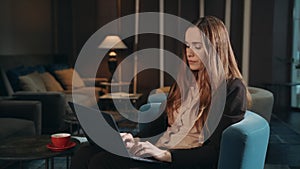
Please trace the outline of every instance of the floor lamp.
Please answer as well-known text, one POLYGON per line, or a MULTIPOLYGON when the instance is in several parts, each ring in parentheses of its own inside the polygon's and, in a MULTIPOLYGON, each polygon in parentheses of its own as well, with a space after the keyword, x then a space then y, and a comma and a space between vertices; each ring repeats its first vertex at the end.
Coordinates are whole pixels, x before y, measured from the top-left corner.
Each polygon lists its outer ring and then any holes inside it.
POLYGON ((127 47, 123 42, 119 36, 115 35, 109 35, 105 37, 105 38, 102 42, 98 47, 99 48, 104 49, 108 49, 110 50, 108 56, 109 54, 108 64, 109 70, 111 74, 111 77, 110 82, 117 82, 121 83, 122 81, 121 75, 122 73, 121 67, 120 66, 118 74, 118 78, 117 80, 112 77, 117 67, 118 63, 117 58, 117 54, 115 51, 115 50, 120 49, 127 49, 127 47))

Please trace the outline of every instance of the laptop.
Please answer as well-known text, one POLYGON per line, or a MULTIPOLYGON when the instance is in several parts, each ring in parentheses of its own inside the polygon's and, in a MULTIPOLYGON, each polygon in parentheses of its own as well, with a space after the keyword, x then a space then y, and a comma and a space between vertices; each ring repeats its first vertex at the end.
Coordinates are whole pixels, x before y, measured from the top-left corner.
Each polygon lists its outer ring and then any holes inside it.
POLYGON ((124 143, 120 134, 119 129, 112 115, 101 111, 78 104, 72 102, 68 102, 69 105, 74 112, 89 143, 95 145, 100 145, 101 149, 105 149, 109 147, 109 151, 113 153, 121 156, 130 158, 134 160, 153 163, 166 163, 161 161, 154 159, 150 157, 139 157, 132 154, 128 151, 124 143), (101 114, 102 116, 104 118, 101 118, 101 114))

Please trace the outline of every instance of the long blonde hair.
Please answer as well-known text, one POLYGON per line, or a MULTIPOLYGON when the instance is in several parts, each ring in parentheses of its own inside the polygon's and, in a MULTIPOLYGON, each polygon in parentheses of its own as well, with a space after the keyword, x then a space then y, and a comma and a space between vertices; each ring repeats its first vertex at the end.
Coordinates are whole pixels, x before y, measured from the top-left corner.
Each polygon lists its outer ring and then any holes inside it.
MULTIPOLYGON (((233 79, 237 78, 242 80, 245 86, 246 86, 242 76, 238 68, 234 54, 231 45, 228 33, 225 26, 222 21, 215 17, 211 16, 207 16, 201 18, 195 22, 193 26, 197 26, 205 35, 210 41, 221 61, 223 66, 226 80, 233 79)), ((198 71, 193 71, 193 77, 192 77, 187 73, 189 68, 187 67, 183 67, 178 76, 177 81, 181 82, 185 86, 182 90, 188 90, 189 83, 192 78, 196 78, 197 80, 200 94, 199 98, 201 101, 199 104, 199 110, 203 111, 201 117, 196 122, 199 127, 203 127, 205 121, 208 115, 210 104, 211 106, 211 87, 208 72, 204 66, 204 70, 198 71)), ((187 91, 180 91, 178 84, 174 83, 171 88, 167 101, 167 107, 168 121, 169 125, 172 125, 174 121, 174 113, 180 108, 181 104, 181 97, 187 97, 182 95, 182 93, 187 93, 187 91)), ((184 48, 183 57, 183 61, 188 65, 185 47, 184 48)), ((250 94, 247 89, 247 96, 248 104, 252 103, 250 94)))

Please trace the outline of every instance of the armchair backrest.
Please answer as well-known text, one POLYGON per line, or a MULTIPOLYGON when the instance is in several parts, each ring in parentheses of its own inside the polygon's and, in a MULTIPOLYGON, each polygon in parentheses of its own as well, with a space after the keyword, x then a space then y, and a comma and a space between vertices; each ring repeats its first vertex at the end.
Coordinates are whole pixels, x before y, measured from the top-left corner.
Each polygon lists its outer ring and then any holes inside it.
POLYGON ((150 94, 148 97, 148 98, 147 102, 150 103, 161 103, 165 101, 167 99, 168 93, 157 93, 153 94, 150 94))
POLYGON ((268 122, 263 118, 255 113, 250 111, 246 111, 245 118, 238 123, 232 125, 225 129, 223 133, 221 142, 218 169, 263 169, 265 161, 266 154, 269 138, 270 130, 268 122))
POLYGON ((272 111, 273 110, 274 98, 273 93, 267 90, 262 88, 252 87, 248 87, 248 89, 251 95, 252 99, 252 105, 247 109, 258 114, 263 117, 269 122, 270 122, 272 111))

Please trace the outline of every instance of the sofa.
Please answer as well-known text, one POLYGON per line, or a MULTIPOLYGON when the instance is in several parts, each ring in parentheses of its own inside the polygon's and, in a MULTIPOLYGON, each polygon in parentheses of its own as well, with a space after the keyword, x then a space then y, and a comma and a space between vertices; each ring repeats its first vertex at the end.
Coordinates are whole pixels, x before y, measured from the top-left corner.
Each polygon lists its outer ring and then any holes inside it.
POLYGON ((41 103, 38 101, 33 101, 13 100, 9 100, 1 99, 0 97, 0 110, 1 108, 0 115, 0 141, 10 137, 27 136, 36 135, 40 135, 41 133, 41 103))
MULTIPOLYGON (((105 88, 99 87, 95 87, 90 83, 94 80, 88 79, 86 83, 75 70, 64 64, 52 64, 48 65, 25 66, 21 65, 5 71, 0 68, 0 96, 10 96, 14 98, 14 100, 36 100, 41 102, 42 106, 42 134, 48 134, 64 130, 67 128, 64 124, 64 117, 66 113, 73 113, 67 104, 68 101, 72 101, 72 96, 77 95, 81 99, 81 103, 87 106, 92 106, 91 97, 87 95, 87 91, 94 90, 96 97, 106 92, 105 88), (87 86, 88 83, 92 86, 87 86)), ((108 81, 104 78, 98 78, 97 84, 100 81, 108 81)))

